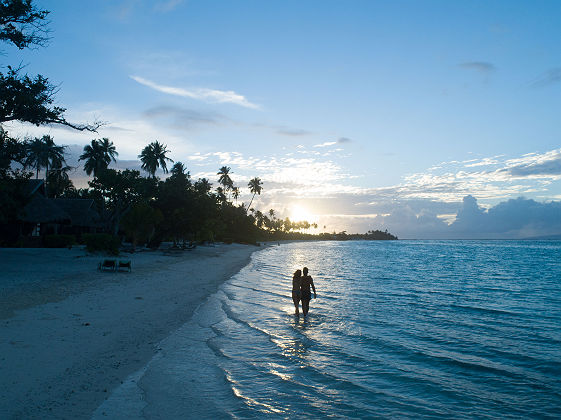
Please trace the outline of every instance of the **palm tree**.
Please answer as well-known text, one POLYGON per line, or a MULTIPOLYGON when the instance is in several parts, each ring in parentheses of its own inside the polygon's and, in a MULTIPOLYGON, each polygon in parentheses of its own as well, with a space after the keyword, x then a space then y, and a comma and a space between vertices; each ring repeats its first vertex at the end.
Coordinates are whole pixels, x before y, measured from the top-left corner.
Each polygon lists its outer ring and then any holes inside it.
POLYGON ((240 193, 240 189, 237 187, 233 187, 232 192, 233 197, 236 201, 237 204, 237 200, 239 197, 240 193))
POLYGON ((247 208, 251 207, 252 202, 256 194, 260 195, 262 190, 262 183, 259 177, 254 177, 256 178, 251 179, 248 185, 250 192, 254 194, 253 195, 251 200, 247 208))
POLYGON ((263 213, 261 211, 257 210, 255 213, 256 225, 260 228, 263 226, 265 217, 263 213))
POLYGON ((222 187, 217 187, 216 192, 217 190, 217 196, 219 201, 223 203, 227 202, 226 201, 226 196, 222 187))
POLYGON ((195 182, 195 188, 199 193, 206 194, 211 190, 212 186, 212 184, 206 178, 202 178, 195 182))
POLYGON ((111 161, 116 162, 116 157, 118 154, 114 145, 108 138, 98 139, 100 140, 95 139, 91 141, 91 145, 86 145, 83 150, 83 154, 79 156, 79 160, 85 160, 84 168, 85 172, 89 175, 93 174, 95 178, 99 173, 107 168, 111 161))
POLYGON ((161 167, 164 173, 168 173, 167 165, 167 161, 172 162, 174 161, 166 156, 169 152, 166 145, 162 144, 157 141, 154 141, 145 147, 142 151, 140 155, 138 155, 142 163, 141 168, 146 171, 155 179, 155 173, 159 166, 161 167))
POLYGON ((218 182, 223 186, 223 190, 225 194, 226 193, 231 189, 233 188, 233 182, 229 175, 231 168, 223 165, 217 173, 217 175, 220 175, 218 182))
POLYGON ((45 179, 48 172, 49 166, 55 162, 59 162, 65 165, 64 150, 67 146, 59 146, 55 144, 53 138, 48 135, 44 135, 43 137, 34 139, 26 142, 26 157, 24 162, 24 166, 34 168, 36 169, 36 179, 38 179, 39 172, 43 168, 45 168, 45 179))
POLYGON ((47 196, 56 198, 61 196, 66 192, 75 190, 74 186, 69 177, 68 172, 73 169, 64 162, 59 160, 52 161, 51 167, 46 175, 46 179, 48 182, 47 196))
POLYGON ((176 176, 177 177, 185 174, 186 169, 184 164, 181 162, 176 162, 173 166, 170 172, 171 172, 172 176, 176 176))

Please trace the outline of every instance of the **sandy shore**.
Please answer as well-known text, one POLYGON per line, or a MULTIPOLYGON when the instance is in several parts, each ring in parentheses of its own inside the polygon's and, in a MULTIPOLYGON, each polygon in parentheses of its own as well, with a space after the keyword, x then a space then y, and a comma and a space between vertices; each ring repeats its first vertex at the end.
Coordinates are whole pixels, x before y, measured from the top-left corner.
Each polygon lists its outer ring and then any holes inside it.
POLYGON ((259 248, 234 244, 203 247, 169 256, 161 252, 143 252, 124 257, 133 261, 132 273, 97 272, 97 263, 104 257, 87 255, 83 249, 0 249, 0 418, 90 418, 96 409, 128 376, 142 368, 158 350, 158 343, 191 318, 195 309, 226 280, 248 263, 250 255, 259 248))

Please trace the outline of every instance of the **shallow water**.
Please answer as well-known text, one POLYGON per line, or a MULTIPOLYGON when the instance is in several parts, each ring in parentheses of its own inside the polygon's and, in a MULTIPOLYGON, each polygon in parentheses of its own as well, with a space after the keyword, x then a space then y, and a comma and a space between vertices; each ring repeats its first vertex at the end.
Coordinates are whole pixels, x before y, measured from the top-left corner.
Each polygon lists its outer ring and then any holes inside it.
MULTIPOLYGON (((295 242, 254 253, 251 263, 226 283, 175 336, 164 357, 149 368, 154 375, 165 371, 180 378, 195 375, 200 395, 193 395, 193 386, 170 387, 170 393, 150 394, 150 381, 145 379, 148 401, 154 407, 177 406, 179 400, 186 404, 182 415, 244 418, 259 417, 358 417, 425 418, 432 417, 479 418, 557 418, 561 410, 561 241, 510 241, 295 242), (318 292, 307 318, 295 316, 290 294, 292 271, 308 265, 318 292)), ((162 377, 151 383, 161 387, 162 377)))

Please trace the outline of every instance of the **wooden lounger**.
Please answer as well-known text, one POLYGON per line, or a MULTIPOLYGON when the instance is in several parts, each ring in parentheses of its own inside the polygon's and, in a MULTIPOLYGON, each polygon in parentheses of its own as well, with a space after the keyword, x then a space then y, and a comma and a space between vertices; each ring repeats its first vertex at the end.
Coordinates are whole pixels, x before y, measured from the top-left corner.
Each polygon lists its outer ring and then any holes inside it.
POLYGON ((121 269, 126 270, 128 270, 128 272, 131 272, 132 268, 132 264, 130 260, 119 260, 118 267, 117 269, 120 271, 121 269))
POLYGON ((99 263, 98 268, 99 271, 115 271, 117 267, 117 264, 115 260, 111 260, 107 259, 99 263))

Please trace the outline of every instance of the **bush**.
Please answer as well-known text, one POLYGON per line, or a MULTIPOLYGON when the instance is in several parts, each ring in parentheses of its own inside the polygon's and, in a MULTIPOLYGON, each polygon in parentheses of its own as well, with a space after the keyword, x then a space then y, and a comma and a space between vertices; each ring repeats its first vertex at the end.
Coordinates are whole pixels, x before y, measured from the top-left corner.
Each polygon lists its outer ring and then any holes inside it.
POLYGON ((83 241, 85 244, 88 252, 107 252, 113 255, 119 255, 120 238, 116 236, 108 234, 83 234, 82 237, 83 241))
POLYGON ((68 235, 60 234, 58 235, 55 234, 51 235, 46 235, 43 240, 44 246, 48 248, 69 248, 76 243, 76 239, 74 235, 68 235))

